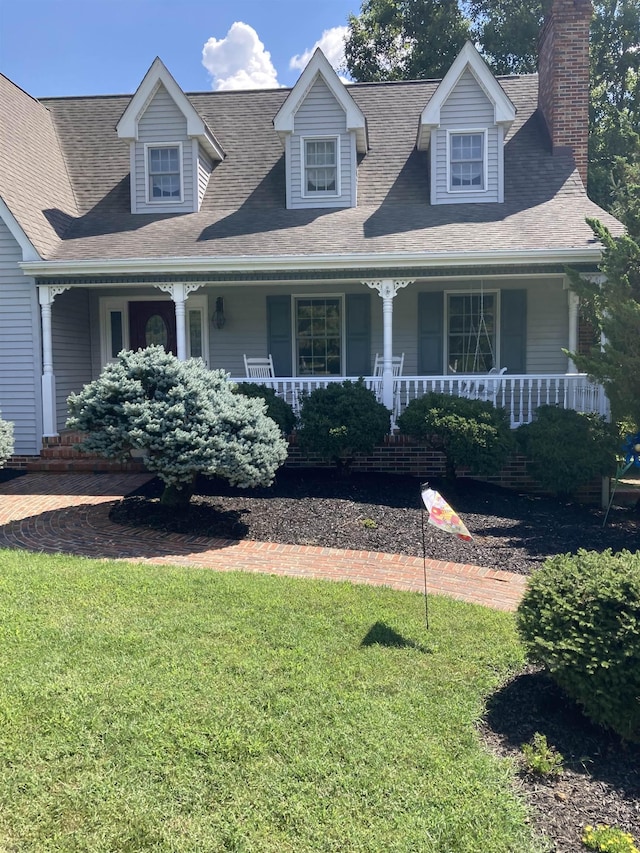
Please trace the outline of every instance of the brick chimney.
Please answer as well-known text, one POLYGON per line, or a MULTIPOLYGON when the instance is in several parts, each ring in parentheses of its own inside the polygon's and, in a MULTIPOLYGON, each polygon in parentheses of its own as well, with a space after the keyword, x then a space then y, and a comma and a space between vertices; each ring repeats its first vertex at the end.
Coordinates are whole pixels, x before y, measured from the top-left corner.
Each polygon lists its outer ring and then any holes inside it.
POLYGON ((538 105, 545 118, 554 154, 571 150, 585 189, 587 184, 589 101, 589 27, 593 12, 591 0, 552 0, 540 34, 538 49, 538 70, 539 76, 538 105))

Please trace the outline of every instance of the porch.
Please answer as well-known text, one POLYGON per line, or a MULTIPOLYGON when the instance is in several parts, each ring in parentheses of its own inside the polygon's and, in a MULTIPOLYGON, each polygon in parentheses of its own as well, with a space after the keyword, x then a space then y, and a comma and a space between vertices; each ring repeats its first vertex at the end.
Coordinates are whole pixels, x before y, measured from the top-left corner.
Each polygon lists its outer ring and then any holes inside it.
MULTIPOLYGON (((586 374, 528 374, 510 375, 506 374, 499 376, 481 375, 477 374, 428 376, 410 375, 393 377, 392 426, 411 401, 432 392, 488 401, 507 410, 512 428, 532 422, 537 408, 542 405, 554 405, 562 408, 609 417, 609 403, 602 387, 590 381, 586 374)), ((356 382, 358 377, 316 377, 281 377, 248 379, 244 377, 232 377, 235 382, 256 382, 271 388, 292 406, 295 413, 299 414, 303 395, 321 387, 348 379, 356 382)), ((365 385, 375 393, 379 400, 383 402, 383 385, 380 377, 364 376, 365 385)))

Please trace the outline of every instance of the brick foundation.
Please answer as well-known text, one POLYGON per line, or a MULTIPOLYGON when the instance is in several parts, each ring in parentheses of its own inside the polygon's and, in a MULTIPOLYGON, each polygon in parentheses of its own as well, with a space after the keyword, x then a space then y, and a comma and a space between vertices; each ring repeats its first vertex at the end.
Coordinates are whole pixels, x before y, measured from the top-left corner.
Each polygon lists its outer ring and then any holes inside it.
MULTIPOLYGON (((85 455, 76 448, 83 436, 73 433, 64 433, 57 437, 44 439, 42 455, 38 456, 14 456, 8 462, 6 467, 22 470, 55 473, 145 472, 143 462, 131 460, 123 463, 85 455)), ((417 445, 410 437, 396 434, 388 436, 384 444, 378 446, 370 456, 355 458, 352 467, 353 471, 408 475, 425 479, 443 477, 445 470, 444 457, 441 452, 417 445)), ((527 474, 525 457, 514 453, 498 476, 474 478, 507 488, 538 494, 545 494, 527 474)), ((294 436, 290 437, 289 455, 284 467, 295 468, 332 468, 334 463, 322 459, 316 455, 304 456, 297 445, 294 436)), ((602 485, 599 478, 575 496, 580 502, 600 505, 602 497, 602 485)), ((460 476, 470 476, 469 472, 461 469, 460 476)))

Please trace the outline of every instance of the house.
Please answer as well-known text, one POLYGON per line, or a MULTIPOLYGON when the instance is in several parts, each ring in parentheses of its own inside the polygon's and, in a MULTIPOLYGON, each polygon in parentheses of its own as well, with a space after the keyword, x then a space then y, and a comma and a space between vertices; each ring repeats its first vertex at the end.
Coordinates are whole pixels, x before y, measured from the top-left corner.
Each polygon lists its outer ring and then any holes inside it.
POLYGON ((412 398, 432 389, 487 396, 508 407, 514 424, 530 419, 536 406, 547 401, 587 411, 605 411, 603 392, 577 373, 562 350, 577 348, 582 334, 577 301, 567 287, 566 264, 596 275, 601 249, 584 217, 598 217, 617 234, 620 224, 590 201, 585 191, 587 170, 589 0, 555 0, 541 34, 539 75, 494 77, 471 43, 466 44, 443 80, 344 85, 318 49, 292 89, 184 93, 159 58, 154 61, 133 96, 33 98, 6 78, 0 78, 0 410, 15 426, 17 456, 36 456, 45 440, 65 428, 67 395, 91 380, 122 349, 162 343, 183 359, 195 355, 235 377, 245 377, 243 355, 273 357, 276 389, 295 402, 299 391, 346 377, 364 376, 373 387, 374 356, 383 355, 380 397, 396 415, 412 398), (404 354, 403 376, 393 376, 392 356, 404 354), (506 369, 497 381, 478 381, 491 370, 506 369))

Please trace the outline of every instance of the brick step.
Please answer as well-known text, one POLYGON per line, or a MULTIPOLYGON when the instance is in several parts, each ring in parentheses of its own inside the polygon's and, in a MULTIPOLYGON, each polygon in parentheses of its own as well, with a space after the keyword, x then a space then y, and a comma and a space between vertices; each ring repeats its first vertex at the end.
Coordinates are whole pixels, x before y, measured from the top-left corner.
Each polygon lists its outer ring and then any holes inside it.
POLYGON ((119 472, 144 473, 146 469, 141 462, 132 460, 125 462, 110 460, 99 457, 86 456, 71 458, 46 458, 41 456, 30 458, 26 465, 26 470, 30 472, 73 473, 119 472))
POLYGON ((39 457, 29 457, 25 469, 31 472, 58 472, 62 473, 75 472, 124 472, 143 473, 145 469, 144 464, 139 460, 128 460, 124 462, 106 459, 92 454, 85 453, 79 449, 79 444, 85 437, 84 433, 69 430, 63 431, 58 435, 43 438, 43 446, 39 457))

